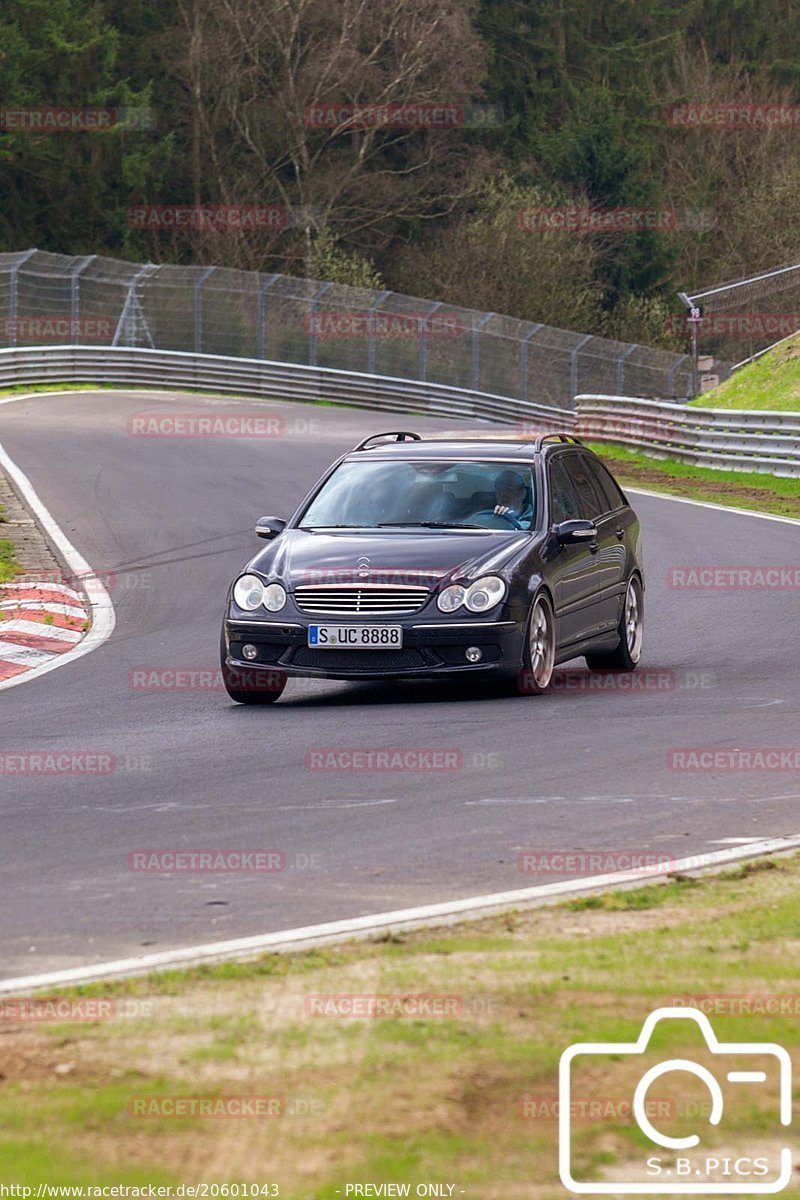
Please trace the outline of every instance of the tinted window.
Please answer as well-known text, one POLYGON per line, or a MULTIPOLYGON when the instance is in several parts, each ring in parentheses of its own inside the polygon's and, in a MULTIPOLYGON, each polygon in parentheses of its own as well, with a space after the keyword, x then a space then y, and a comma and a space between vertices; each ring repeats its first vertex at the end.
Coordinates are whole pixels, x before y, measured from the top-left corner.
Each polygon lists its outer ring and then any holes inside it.
POLYGON ((613 477, 604 465, 597 460, 591 459, 587 461, 591 469, 593 477, 599 482, 607 499, 607 510, 614 510, 627 504, 623 494, 613 477))
POLYGON ((574 454, 565 459, 571 480, 578 499, 579 511, 578 516, 583 519, 594 520, 603 514, 608 508, 607 501, 598 481, 596 481, 590 469, 588 461, 578 454, 574 454))
POLYGON ((308 528, 342 526, 354 528, 399 527, 432 522, 456 526, 464 524, 507 532, 512 529, 530 530, 535 522, 536 493, 531 467, 523 462, 512 467, 502 462, 456 462, 428 460, 390 461, 372 459, 366 453, 339 466, 324 484, 301 518, 301 524, 308 528), (501 507, 509 518, 495 513, 501 507))
POLYGON ((550 501, 549 515, 551 523, 559 523, 566 520, 580 518, 580 512, 578 502, 568 475, 565 469, 562 457, 552 460, 549 464, 548 470, 550 501))

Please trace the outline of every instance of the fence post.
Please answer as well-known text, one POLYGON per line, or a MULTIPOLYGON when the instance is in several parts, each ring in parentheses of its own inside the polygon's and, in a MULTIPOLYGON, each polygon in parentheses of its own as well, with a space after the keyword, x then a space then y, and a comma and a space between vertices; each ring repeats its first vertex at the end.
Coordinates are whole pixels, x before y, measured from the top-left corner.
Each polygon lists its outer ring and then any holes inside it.
POLYGON ((38 252, 35 248, 25 254, 10 270, 9 291, 9 347, 17 345, 17 278, 20 267, 33 255, 38 252))
POLYGON ((527 400, 527 351, 528 345, 533 336, 542 328, 542 323, 535 323, 520 343, 520 400, 527 400))
POLYGON ((418 379, 422 382, 426 382, 427 364, 427 342, 424 324, 433 313, 443 306, 443 302, 434 302, 425 314, 418 318, 419 340, 419 362, 418 379))
POLYGON ((79 317, 79 280, 82 273, 98 255, 88 255, 70 272, 71 285, 70 308, 70 344, 76 344, 75 330, 79 317))
MULTIPOLYGON (((670 368, 668 376, 668 390, 669 394, 665 399, 673 399, 675 388, 675 377, 678 368, 689 356, 685 354, 676 356, 670 368)), ((687 401, 690 397, 686 397, 687 401)))
POLYGON ((624 363, 628 356, 637 348, 636 344, 630 344, 628 349, 618 356, 616 363, 616 395, 622 395, 624 387, 624 363))
POLYGON ((266 282, 259 287, 257 305, 257 321, 258 325, 257 338, 257 357, 265 361, 266 356, 266 293, 278 279, 282 277, 281 273, 274 273, 267 278, 266 282))
POLYGON ((471 350, 471 387, 473 391, 479 391, 480 375, 480 335, 484 327, 495 314, 490 312, 483 315, 480 321, 476 322, 473 315, 472 339, 471 350))
POLYGON ((194 289, 194 349, 195 353, 202 353, 202 307, 201 288, 206 279, 217 269, 214 265, 205 269, 196 281, 194 289))
POLYGON ((323 294, 333 286, 333 281, 320 285, 310 301, 309 318, 309 354, 308 352, 309 365, 313 366, 317 366, 317 339, 315 322, 317 307, 317 301, 323 294))
POLYGON ((375 374, 375 337, 374 324, 372 319, 377 309, 390 296, 394 293, 390 290, 378 294, 376 298, 370 305, 368 309, 368 374, 375 374))
POLYGON ((580 350, 587 342, 591 340, 593 335, 584 335, 573 348, 570 354, 570 383, 571 399, 574 398, 578 390, 578 354, 580 350))

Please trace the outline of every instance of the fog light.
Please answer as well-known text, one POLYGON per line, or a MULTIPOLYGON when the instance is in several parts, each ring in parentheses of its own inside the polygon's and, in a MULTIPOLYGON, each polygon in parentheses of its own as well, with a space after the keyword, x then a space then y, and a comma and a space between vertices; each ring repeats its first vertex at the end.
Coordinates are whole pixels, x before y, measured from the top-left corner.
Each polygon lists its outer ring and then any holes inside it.
POLYGON ((252 661, 258 657, 258 651, 256 646, 251 644, 245 644, 242 648, 242 655, 245 660, 252 661))
POLYGON ((466 649, 465 654, 466 660, 472 663, 477 663, 482 659, 483 655, 482 649, 476 646, 471 646, 466 649))

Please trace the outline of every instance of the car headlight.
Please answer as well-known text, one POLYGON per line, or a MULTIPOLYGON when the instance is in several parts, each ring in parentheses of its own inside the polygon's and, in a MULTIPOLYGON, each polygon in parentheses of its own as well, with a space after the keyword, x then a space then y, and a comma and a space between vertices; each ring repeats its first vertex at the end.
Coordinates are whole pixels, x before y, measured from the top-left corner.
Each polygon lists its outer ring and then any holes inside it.
POLYGON ((472 612, 479 613, 495 607, 504 597, 506 593, 506 584, 501 578, 494 576, 487 576, 476 581, 467 589, 464 599, 465 606, 472 612))
POLYGON ((271 612, 278 612, 286 605, 287 594, 283 586, 278 583, 271 583, 265 588, 262 602, 264 607, 271 612))
POLYGON ((257 576, 250 574, 245 574, 236 581, 233 590, 233 599, 238 607, 247 611, 253 611, 261 605, 264 599, 265 591, 264 584, 257 576))
POLYGON ((463 604, 466 593, 465 589, 460 585, 450 585, 443 590, 438 597, 437 602, 437 607, 444 613, 450 613, 456 610, 463 604))

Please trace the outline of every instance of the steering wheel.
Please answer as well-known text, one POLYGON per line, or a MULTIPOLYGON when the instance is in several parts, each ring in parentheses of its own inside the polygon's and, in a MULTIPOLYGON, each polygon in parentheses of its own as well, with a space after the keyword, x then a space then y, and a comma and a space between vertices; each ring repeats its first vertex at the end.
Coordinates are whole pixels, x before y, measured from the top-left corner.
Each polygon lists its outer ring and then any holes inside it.
POLYGON ((493 509, 486 508, 478 511, 470 515, 469 521, 476 521, 480 518, 487 518, 496 523, 487 525, 486 528, 513 529, 519 531, 523 528, 515 518, 508 515, 495 513, 493 509))

